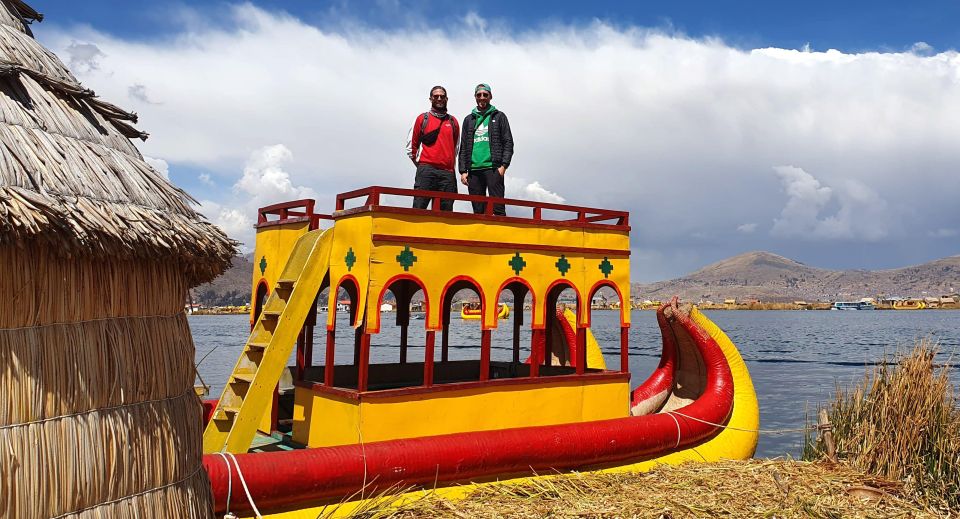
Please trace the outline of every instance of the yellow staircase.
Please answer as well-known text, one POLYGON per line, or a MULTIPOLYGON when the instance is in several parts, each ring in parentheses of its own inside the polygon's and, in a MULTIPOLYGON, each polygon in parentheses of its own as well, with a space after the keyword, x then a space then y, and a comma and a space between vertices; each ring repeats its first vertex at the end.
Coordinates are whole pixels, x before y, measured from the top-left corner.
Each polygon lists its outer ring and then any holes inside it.
POLYGON ((214 414, 204 432, 203 445, 205 453, 225 452, 242 453, 249 449, 264 413, 273 399, 274 391, 310 309, 313 305, 327 271, 334 229, 309 231, 298 240, 281 275, 268 299, 221 396, 214 414))

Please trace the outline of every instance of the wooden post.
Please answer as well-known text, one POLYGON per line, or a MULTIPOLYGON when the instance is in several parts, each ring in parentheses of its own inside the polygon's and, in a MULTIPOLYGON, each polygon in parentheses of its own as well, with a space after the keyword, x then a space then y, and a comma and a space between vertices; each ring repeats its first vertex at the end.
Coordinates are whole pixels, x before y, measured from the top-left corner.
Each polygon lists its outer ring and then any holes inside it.
POLYGON ((575 370, 576 374, 581 375, 585 373, 586 367, 586 333, 587 329, 578 326, 576 330, 576 354, 577 356, 575 370))
POLYGON ((424 366, 423 385, 430 388, 433 384, 434 374, 434 353, 435 335, 436 331, 426 331, 424 366))
POLYGON ((530 378, 537 378, 539 375, 539 368, 543 354, 542 339, 544 335, 544 330, 533 329, 532 332, 531 355, 530 360, 530 378))
POLYGON ((449 335, 448 331, 449 323, 445 323, 441 333, 442 334, 441 341, 441 362, 448 362, 449 339, 449 335))
POLYGON ((513 364, 520 364, 520 330, 522 322, 522 311, 516 311, 517 304, 515 299, 515 312, 513 322, 513 364))
POLYGON ((624 373, 629 372, 629 327, 625 326, 621 326, 620 333, 620 371, 624 373))
POLYGON ((367 390, 368 386, 369 362, 369 355, 371 335, 363 332, 361 336, 360 357, 360 362, 358 368, 358 379, 357 390, 363 392, 367 390))
POLYGON ((296 344, 296 365, 295 374, 296 380, 303 380, 306 364, 305 352, 306 354, 305 327, 303 327, 297 337, 296 344))
POLYGON ((481 348, 480 369, 479 380, 482 381, 489 380, 491 351, 491 330, 487 329, 481 331, 481 348))
POLYGON ((826 409, 820 409, 819 414, 819 428, 826 450, 826 454, 829 460, 835 463, 837 462, 836 451, 836 446, 832 431, 832 425, 830 422, 826 409))
POLYGON ((334 386, 335 348, 335 329, 328 329, 327 331, 325 355, 324 378, 324 384, 329 387, 334 386))
POLYGON ((401 330, 400 341, 400 364, 406 364, 407 360, 408 331, 408 325, 404 324, 400 326, 401 330))

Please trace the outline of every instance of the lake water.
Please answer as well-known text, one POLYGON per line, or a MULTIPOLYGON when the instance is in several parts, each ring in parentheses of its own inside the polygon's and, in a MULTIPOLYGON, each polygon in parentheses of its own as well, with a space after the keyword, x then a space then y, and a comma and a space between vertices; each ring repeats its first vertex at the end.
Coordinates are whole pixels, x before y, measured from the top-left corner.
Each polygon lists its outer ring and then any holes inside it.
MULTIPOLYGON (((911 348, 917 339, 930 338, 940 343, 940 362, 946 362, 960 351, 960 311, 706 311, 707 315, 726 332, 738 347, 747 364, 756 388, 761 410, 761 428, 766 430, 803 427, 807 410, 814 414, 818 403, 831 400, 837 384, 848 386, 861 380, 867 366, 880 360, 884 355, 911 348)), ((218 396, 241 351, 249 330, 248 317, 244 315, 227 316, 190 316, 189 320, 196 346, 197 361, 207 355, 200 366, 200 374, 211 387, 211 396, 218 396)), ((630 365, 633 387, 637 386, 652 372, 660 357, 660 335, 653 311, 633 311, 630 335, 630 365)), ((480 328, 478 321, 463 321, 454 317, 451 322, 450 359, 479 359, 480 328)), ((619 324, 617 312, 594 311, 593 332, 604 351, 609 367, 619 366, 619 324)), ((761 434, 757 453, 758 457, 798 456, 803 433, 780 434, 761 434)), ((390 326, 386 315, 382 332, 371 339, 371 362, 396 362, 399 357, 399 327, 390 326)), ((352 363, 352 332, 344 316, 338 319, 337 362, 352 363)), ((503 326, 493 332, 492 355, 494 360, 511 360, 511 326, 503 326)), ((409 361, 423 361, 424 330, 413 320, 410 327, 408 357, 409 361)), ((314 351, 314 365, 323 363, 324 331, 318 330, 314 351)), ((521 343, 525 349, 529 344, 529 327, 523 327, 521 343)), ((955 385, 960 381, 960 373, 956 370, 951 374, 955 385)), ((436 347, 439 360, 440 338, 438 333, 436 347)))

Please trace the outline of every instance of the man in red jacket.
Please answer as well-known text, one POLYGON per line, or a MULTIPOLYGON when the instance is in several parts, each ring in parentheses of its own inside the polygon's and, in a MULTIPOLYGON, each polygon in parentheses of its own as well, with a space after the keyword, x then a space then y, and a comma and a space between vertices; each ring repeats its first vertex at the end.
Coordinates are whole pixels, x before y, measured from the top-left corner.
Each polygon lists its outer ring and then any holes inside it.
MULTIPOLYGON (((457 193, 457 184, 454 172, 458 142, 460 134, 458 120, 447 112, 447 92, 443 86, 434 86, 430 92, 431 110, 419 115, 415 121, 408 136, 406 149, 408 157, 417 166, 414 189, 457 193)), ((431 199, 427 197, 414 197, 413 208, 426 209, 431 199)), ((453 200, 441 200, 440 209, 446 211, 451 211, 453 207, 453 200)))

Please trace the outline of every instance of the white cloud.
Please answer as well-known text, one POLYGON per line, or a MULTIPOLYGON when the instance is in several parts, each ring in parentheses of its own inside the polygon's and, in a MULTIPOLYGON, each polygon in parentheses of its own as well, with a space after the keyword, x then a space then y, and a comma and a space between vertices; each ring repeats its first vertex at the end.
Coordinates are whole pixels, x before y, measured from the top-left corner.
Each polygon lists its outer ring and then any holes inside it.
MULTIPOLYGON (((403 152, 403 140, 416 115, 427 109, 426 90, 435 83, 448 87, 452 112, 462 118, 471 108, 472 88, 478 81, 492 84, 495 104, 510 117, 517 151, 507 176, 523 182, 507 185, 510 193, 527 198, 630 210, 635 243, 666 249, 660 257, 680 274, 705 262, 677 252, 694 233, 715 237, 717 244, 732 236, 766 250, 797 236, 811 239, 810 254, 838 254, 827 242, 838 238, 876 244, 885 240, 928 239, 896 250, 930 250, 928 231, 951 219, 960 191, 955 174, 960 155, 955 139, 960 127, 960 58, 956 52, 862 52, 734 48, 717 39, 699 40, 653 30, 596 23, 519 32, 492 28, 476 12, 440 29, 426 23, 393 32, 353 25, 339 31, 317 28, 284 14, 240 3, 226 9, 219 24, 196 23, 182 15, 183 31, 171 38, 127 40, 82 28, 44 30, 39 36, 55 51, 67 57, 82 81, 107 100, 122 103, 131 85, 142 85, 146 100, 163 100, 161 105, 132 99, 142 127, 152 135, 142 148, 175 164, 188 164, 237 182, 236 192, 199 189, 195 196, 248 212, 260 201, 300 196, 305 186, 314 186, 320 211, 329 211, 334 193, 371 185, 413 186, 413 170, 403 152), (249 153, 269 142, 281 142, 296 162, 275 149, 277 166, 247 164, 249 153), (772 235, 738 229, 744 222, 775 221, 772 235), (795 164, 803 174, 770 175, 770 165, 795 164), (410 74, 411 56, 416 56, 417 74, 410 74)), ((633 269, 660 271, 666 266, 642 264, 659 260, 637 256, 633 269)))
POLYGON ((736 227, 737 231, 745 234, 749 234, 755 232, 757 225, 756 223, 745 223, 736 227))
POLYGON ((99 59, 106 56, 97 45, 90 43, 82 43, 74 41, 65 47, 64 51, 67 57, 67 63, 74 73, 88 73, 99 69, 99 59))
POLYGON ((514 198, 534 201, 554 203, 561 203, 565 202, 565 198, 543 187, 538 180, 530 182, 526 179, 512 176, 508 173, 505 177, 504 181, 505 195, 508 198, 514 198))
POLYGON ((782 183, 788 199, 779 216, 774 221, 771 234, 778 236, 814 239, 859 239, 871 241, 879 240, 887 235, 889 219, 885 217, 887 203, 867 186, 854 180, 847 180, 837 189, 822 185, 820 181, 799 167, 791 166, 778 166, 773 168, 782 183), (839 206, 833 214, 825 214, 827 205, 832 202, 839 206))
POLYGON ((213 187, 215 184, 212 180, 210 174, 206 173, 202 173, 198 175, 198 180, 205 185, 213 187))
POLYGON ((165 179, 169 180, 169 164, 165 160, 144 155, 144 160, 165 179))

